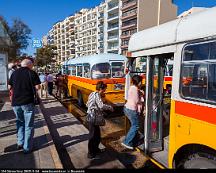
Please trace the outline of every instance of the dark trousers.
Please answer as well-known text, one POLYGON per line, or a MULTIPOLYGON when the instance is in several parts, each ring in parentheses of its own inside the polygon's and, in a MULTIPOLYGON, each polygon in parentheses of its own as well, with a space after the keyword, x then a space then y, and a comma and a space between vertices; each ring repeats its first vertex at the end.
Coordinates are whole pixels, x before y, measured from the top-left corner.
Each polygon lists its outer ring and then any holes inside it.
POLYGON ((53 87, 53 82, 48 82, 48 91, 49 95, 52 95, 53 87))
POLYGON ((96 126, 92 124, 89 124, 89 136, 88 149, 88 153, 94 156, 95 156, 99 149, 99 145, 101 141, 101 137, 100 128, 99 126, 96 126))

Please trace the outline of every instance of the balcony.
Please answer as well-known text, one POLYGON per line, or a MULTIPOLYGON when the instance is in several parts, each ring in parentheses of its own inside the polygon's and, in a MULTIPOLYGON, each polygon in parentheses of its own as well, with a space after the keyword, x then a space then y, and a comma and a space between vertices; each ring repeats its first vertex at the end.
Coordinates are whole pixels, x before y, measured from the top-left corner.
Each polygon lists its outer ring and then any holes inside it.
POLYGON ((119 24, 116 24, 108 26, 108 31, 112 30, 119 29, 119 24))
POLYGON ((123 20, 127 20, 128 18, 128 20, 133 18, 137 18, 137 12, 136 11, 132 11, 132 12, 123 13, 122 17, 120 18, 123 20))
POLYGON ((113 44, 112 42, 112 44, 108 44, 108 51, 117 50, 119 49, 119 47, 118 43, 113 44))
POLYGON ((128 38, 132 35, 129 34, 125 35, 121 35, 121 37, 119 38, 124 39, 128 38))
POLYGON ((113 36, 108 36, 108 40, 114 40, 118 39, 118 36, 120 35, 111 35, 113 36))
POLYGON ((99 37, 99 41, 104 41, 104 37, 99 37))
POLYGON ((128 45, 124 44, 126 45, 121 45, 122 50, 123 49, 127 49, 128 47, 128 45))
POLYGON ((121 29, 123 30, 128 29, 134 27, 138 26, 137 25, 137 23, 129 23, 131 24, 123 25, 122 25, 121 29))
POLYGON ((99 15, 98 18, 99 20, 104 19, 104 14, 103 13, 99 15))
POLYGON ((123 4, 122 9, 122 11, 127 10, 130 8, 136 7, 137 5, 137 1, 135 1, 125 4, 123 4))
POLYGON ((119 15, 120 14, 115 14, 117 15, 112 15, 108 16, 108 20, 107 18, 108 21, 116 20, 117 19, 118 21, 119 15))
POLYGON ((119 3, 118 2, 116 3, 112 3, 108 4, 108 11, 115 10, 113 9, 118 9, 119 7, 119 3))

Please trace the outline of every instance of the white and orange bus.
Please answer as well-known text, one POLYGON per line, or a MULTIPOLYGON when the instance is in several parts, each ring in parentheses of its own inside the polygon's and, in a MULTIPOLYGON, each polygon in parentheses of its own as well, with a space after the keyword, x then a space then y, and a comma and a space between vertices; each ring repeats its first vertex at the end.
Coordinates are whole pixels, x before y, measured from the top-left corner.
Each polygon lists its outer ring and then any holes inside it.
POLYGON ((110 103, 111 103, 115 106, 121 106, 125 103, 124 96, 124 89, 125 77, 124 70, 126 59, 126 57, 121 55, 108 53, 106 54, 99 54, 80 57, 69 60, 63 63, 63 70, 67 77, 66 76, 70 96, 71 96, 77 99, 80 106, 84 105, 88 101, 88 97, 91 92, 96 90, 96 83, 99 81, 104 81, 107 85, 107 90, 105 94, 105 100, 110 103))
MULTIPOLYGON (((134 74, 129 72, 137 70, 132 67, 135 60, 140 57, 147 57, 146 65, 147 69, 146 72, 145 109, 144 128, 143 132, 144 136, 144 144, 138 147, 151 157, 149 158, 161 167, 174 168, 216 168, 216 140, 214 136, 216 131, 216 29, 216 24, 215 20, 216 16, 216 7, 181 18, 177 19, 161 25, 136 33, 130 37, 128 59, 129 69, 128 76, 134 74), (162 118, 163 107, 165 66, 169 59, 173 59, 173 67, 171 97, 170 120, 168 124, 164 126, 162 118), (156 135, 153 135, 153 121, 157 123, 156 135), (152 118, 153 112, 156 112, 156 120, 152 118), (155 75, 158 77, 154 80, 155 75)), ((126 84, 131 83, 126 80, 126 84)))

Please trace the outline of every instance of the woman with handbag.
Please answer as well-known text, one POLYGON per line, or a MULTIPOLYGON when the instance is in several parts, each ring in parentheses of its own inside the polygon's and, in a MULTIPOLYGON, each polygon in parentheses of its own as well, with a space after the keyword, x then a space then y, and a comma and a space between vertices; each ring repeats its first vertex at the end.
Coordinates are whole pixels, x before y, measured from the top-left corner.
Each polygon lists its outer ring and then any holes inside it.
POLYGON ((90 94, 86 105, 88 108, 87 113, 88 113, 87 117, 87 121, 89 126, 89 133, 88 152, 88 158, 93 159, 91 158, 95 158, 96 154, 103 152, 101 151, 103 150, 99 149, 99 145, 101 141, 101 139, 100 126, 101 126, 105 125, 105 121, 103 115, 103 110, 108 110, 113 111, 113 107, 109 105, 103 103, 101 96, 103 95, 107 88, 107 85, 102 82, 104 81, 99 81, 96 86, 96 90, 98 91, 93 92, 90 94))

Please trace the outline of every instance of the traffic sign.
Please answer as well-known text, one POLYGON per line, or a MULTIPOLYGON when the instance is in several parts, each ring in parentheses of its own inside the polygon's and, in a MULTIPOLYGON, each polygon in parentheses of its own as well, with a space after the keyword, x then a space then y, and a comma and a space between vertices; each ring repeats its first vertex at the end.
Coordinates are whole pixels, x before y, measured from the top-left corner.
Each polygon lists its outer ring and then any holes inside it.
POLYGON ((34 39, 33 38, 32 43, 33 48, 41 48, 42 46, 42 41, 39 39, 34 39))

